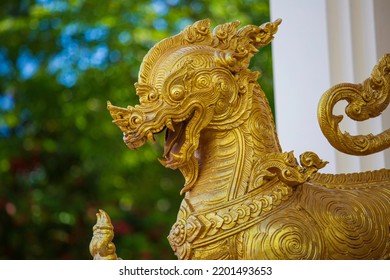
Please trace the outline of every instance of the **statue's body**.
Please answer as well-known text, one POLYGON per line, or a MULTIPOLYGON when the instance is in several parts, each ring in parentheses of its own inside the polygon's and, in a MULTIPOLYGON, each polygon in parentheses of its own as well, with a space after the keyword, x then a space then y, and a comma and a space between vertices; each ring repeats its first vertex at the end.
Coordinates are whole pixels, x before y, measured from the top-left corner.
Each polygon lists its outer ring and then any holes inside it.
MULTIPOLYGON (((188 27, 181 33, 156 44, 144 58, 136 87, 141 105, 123 108, 107 105, 115 122, 124 133, 124 141, 132 150, 140 147, 148 140, 154 142, 153 135, 166 130, 163 165, 181 171, 185 179, 184 196, 177 220, 167 238, 179 259, 382 259, 390 257, 390 169, 362 173, 333 175, 316 173, 326 164, 310 151, 302 155, 298 165, 292 153, 283 153, 278 140, 272 115, 266 98, 257 81, 258 73, 248 70, 249 61, 258 49, 271 41, 280 21, 257 26, 247 26, 238 30, 238 22, 218 25, 211 34, 208 20, 202 20, 188 27)), ((367 83, 374 86, 376 104, 381 110, 389 104, 390 60, 389 54, 378 65, 371 78, 367 83)), ((341 120, 331 114, 324 117, 326 121, 320 124, 326 136, 332 133, 333 140, 339 136, 353 137, 339 132, 337 124, 341 120)), ((367 141, 376 143, 376 148, 362 148, 364 154, 389 146, 389 130, 378 139, 371 135, 367 141)), ((324 94, 320 111, 325 115, 334 105, 334 90, 324 94)), ((356 91, 365 96, 371 93, 365 81, 364 86, 356 85, 356 91)), ((350 90, 355 85, 343 85, 350 90)), ((344 93, 340 98, 349 100, 344 93)))

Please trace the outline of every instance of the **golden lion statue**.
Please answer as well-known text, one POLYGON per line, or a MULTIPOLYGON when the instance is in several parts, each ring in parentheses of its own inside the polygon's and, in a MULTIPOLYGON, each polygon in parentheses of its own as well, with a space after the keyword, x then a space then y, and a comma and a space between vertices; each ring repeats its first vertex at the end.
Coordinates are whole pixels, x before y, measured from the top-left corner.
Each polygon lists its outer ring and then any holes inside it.
MULTIPOLYGON (((140 69, 138 82, 134 85, 141 104, 134 107, 120 108, 107 103, 115 124, 124 132, 123 140, 130 149, 137 149, 148 140, 154 144, 154 134, 166 131, 162 164, 166 167, 180 170, 186 180, 181 192, 184 196, 176 221, 167 237, 178 259, 385 259, 390 257, 390 169, 350 174, 321 174, 316 171, 326 165, 313 151, 301 155, 299 165, 292 152, 282 152, 268 102, 257 80, 259 73, 247 69, 251 58, 262 47, 271 42, 281 20, 257 26, 251 25, 238 29, 239 21, 218 25, 211 33, 209 20, 201 20, 186 28, 179 34, 157 43, 144 58, 140 69)), ((340 132, 338 125, 342 117, 332 115, 333 104, 342 99, 348 100, 347 114, 358 121, 379 115, 389 103, 390 54, 384 56, 372 72, 372 76, 361 84, 342 84, 328 90, 321 100, 318 113, 321 128, 331 144, 342 151, 353 154, 367 154, 388 148, 390 144, 390 129, 378 135, 354 136, 340 132)))

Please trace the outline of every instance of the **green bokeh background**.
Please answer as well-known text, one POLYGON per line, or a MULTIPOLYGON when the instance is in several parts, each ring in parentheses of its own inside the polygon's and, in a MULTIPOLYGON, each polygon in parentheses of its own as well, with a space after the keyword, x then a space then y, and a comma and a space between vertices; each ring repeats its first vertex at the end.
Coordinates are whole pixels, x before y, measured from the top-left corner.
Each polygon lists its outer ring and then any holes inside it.
MULTIPOLYGON (((145 54, 157 41, 180 32, 183 28, 197 20, 211 18, 213 26, 230 21, 241 20, 241 26, 248 24, 259 25, 269 20, 269 1, 212 0, 202 1, 170 0, 166 1, 132 0, 99 1, 93 0, 1 0, 0 5, 0 259, 91 259, 88 248, 98 209, 103 209, 110 214, 115 228, 115 241, 118 255, 125 259, 175 259, 166 238, 174 222, 181 199, 179 193, 184 181, 179 172, 165 169, 157 160, 162 154, 162 136, 156 145, 147 144, 137 152, 130 151, 122 141, 121 131, 113 124, 106 108, 106 100, 123 107, 138 102, 133 84, 137 79, 139 66, 145 54)), ((273 107, 271 49, 268 45, 252 61, 251 69, 263 72, 259 80, 273 107)))

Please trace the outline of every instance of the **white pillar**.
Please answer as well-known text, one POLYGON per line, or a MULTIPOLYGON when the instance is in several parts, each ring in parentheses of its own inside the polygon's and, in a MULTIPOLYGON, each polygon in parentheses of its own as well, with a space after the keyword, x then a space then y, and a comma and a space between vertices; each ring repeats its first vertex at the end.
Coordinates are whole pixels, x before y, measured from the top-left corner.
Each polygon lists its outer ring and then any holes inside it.
MULTIPOLYGON (((377 53, 379 57, 383 54, 390 53, 390 36, 389 32, 390 20, 390 0, 374 0, 374 6, 375 26, 376 26, 375 30, 377 46, 377 53)), ((382 128, 385 129, 390 128, 390 108, 386 108, 388 109, 382 114, 382 128)), ((385 164, 386 168, 390 168, 390 149, 388 149, 384 152, 385 158, 385 164)))
MULTIPOLYGON (((371 156, 361 157, 352 156, 338 152, 327 142, 320 129, 317 120, 317 105, 322 94, 330 87, 341 82, 349 82, 358 83, 369 77, 372 68, 380 57, 386 52, 390 52, 390 32, 386 31, 389 25, 390 1, 384 0, 297 0, 293 1, 283 0, 271 0, 271 20, 282 17, 283 21, 273 42, 273 58, 276 122, 279 136, 283 150, 288 151, 294 149, 296 156, 307 150, 316 152, 321 158, 330 162, 323 172, 336 173, 345 173, 377 169, 385 167, 390 168, 389 154, 385 163, 385 153, 379 153, 371 156)), ((362 123, 353 121, 345 116, 340 127, 353 134, 379 133, 390 126, 390 118, 385 114, 375 120, 366 121, 362 123)), ((344 107, 338 106, 336 112, 343 114, 344 107)))

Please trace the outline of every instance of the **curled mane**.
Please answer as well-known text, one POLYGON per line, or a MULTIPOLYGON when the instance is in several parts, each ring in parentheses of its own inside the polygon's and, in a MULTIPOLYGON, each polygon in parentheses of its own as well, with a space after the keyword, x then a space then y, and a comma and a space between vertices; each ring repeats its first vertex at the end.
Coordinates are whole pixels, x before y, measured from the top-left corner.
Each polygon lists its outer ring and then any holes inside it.
POLYGON ((144 58, 139 73, 139 81, 143 83, 147 81, 152 70, 160 58, 176 51, 181 48, 198 45, 211 47, 218 51, 222 52, 221 56, 221 60, 225 61, 225 65, 233 72, 237 72, 248 67, 251 57, 257 52, 259 48, 268 44, 273 40, 273 35, 277 32, 278 26, 281 22, 280 18, 274 22, 268 23, 261 26, 249 25, 237 30, 237 28, 240 23, 239 21, 218 25, 214 29, 212 33, 210 29, 210 19, 196 21, 193 25, 187 27, 180 33, 174 36, 165 39, 155 45, 147 54, 144 58))

